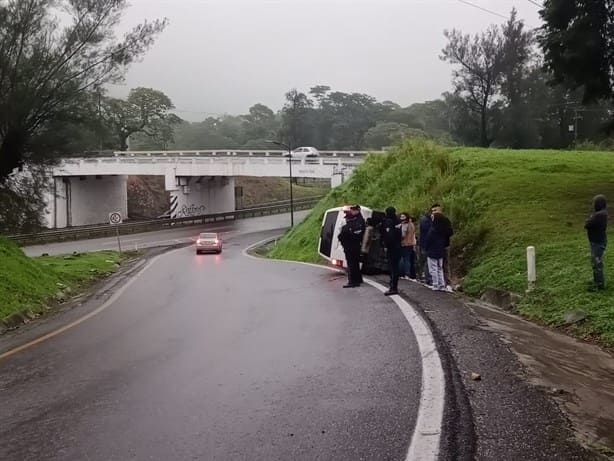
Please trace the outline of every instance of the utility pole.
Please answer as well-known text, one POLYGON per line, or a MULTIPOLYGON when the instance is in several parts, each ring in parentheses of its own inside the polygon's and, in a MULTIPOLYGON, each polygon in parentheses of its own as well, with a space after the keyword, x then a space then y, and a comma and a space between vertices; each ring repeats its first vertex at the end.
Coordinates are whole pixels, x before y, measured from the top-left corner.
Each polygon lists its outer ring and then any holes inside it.
POLYGON ((578 121, 579 119, 577 106, 575 107, 574 108, 574 144, 577 144, 578 136, 578 121))
POLYGON ((290 189, 290 213, 291 227, 295 226, 294 225, 294 211, 293 188, 293 181, 292 164, 293 154, 291 144, 285 144, 281 142, 271 140, 267 140, 268 143, 274 144, 283 148, 288 152, 289 175, 290 189))
POLYGON ((574 115, 573 119, 574 123, 574 144, 577 144, 578 140, 579 123, 579 119, 580 120, 584 118, 578 114, 583 110, 578 108, 578 106, 575 106, 573 110, 574 110, 574 115))
POLYGON ((98 135, 99 153, 103 152, 102 151, 102 134, 103 128, 102 124, 101 105, 101 96, 102 98, 100 86, 98 89, 97 93, 98 99, 98 110, 97 108, 98 114, 98 135))

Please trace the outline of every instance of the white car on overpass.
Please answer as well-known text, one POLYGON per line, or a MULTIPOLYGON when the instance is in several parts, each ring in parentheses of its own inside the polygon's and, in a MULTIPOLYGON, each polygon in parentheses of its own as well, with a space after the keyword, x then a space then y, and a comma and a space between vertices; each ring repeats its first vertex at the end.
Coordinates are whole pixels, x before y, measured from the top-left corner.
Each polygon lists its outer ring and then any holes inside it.
MULTIPOLYGON (((293 158, 298 158, 315 157, 319 157, 319 151, 314 147, 298 147, 291 152, 293 158)), ((290 153, 284 152, 283 156, 288 157, 290 153)))

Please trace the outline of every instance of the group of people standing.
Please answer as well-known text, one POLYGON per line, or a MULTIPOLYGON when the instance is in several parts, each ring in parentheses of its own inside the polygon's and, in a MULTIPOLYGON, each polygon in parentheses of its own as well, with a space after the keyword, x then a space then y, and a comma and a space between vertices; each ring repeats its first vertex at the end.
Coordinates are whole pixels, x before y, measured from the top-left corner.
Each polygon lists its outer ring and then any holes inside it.
MULTIPOLYGON (((434 204, 421 219, 417 230, 412 216, 405 212, 398 214, 393 206, 386 209, 384 218, 377 225, 381 242, 385 249, 389 267, 390 281, 386 296, 398 294, 398 279, 418 280, 418 278, 433 289, 441 291, 450 290, 449 252, 450 242, 453 232, 450 220, 443 214, 442 207, 438 204, 434 204)), ((346 222, 338 236, 346 256, 348 275, 348 283, 343 287, 348 288, 360 286, 362 279, 360 268, 361 253, 364 258, 369 252, 370 245, 375 235, 376 224, 372 218, 364 220, 357 204, 346 210, 346 222)))
MULTIPOLYGON (((420 218, 418 230, 412 216, 404 212, 398 215, 394 207, 387 208, 383 219, 377 224, 382 244, 386 250, 390 277, 389 289, 385 294, 389 296, 398 293, 398 279, 419 280, 437 291, 451 291, 449 260, 450 240, 453 234, 451 222, 444 214, 441 205, 436 203, 420 218)), ((361 258, 367 256, 375 235, 376 225, 372 217, 365 221, 361 213, 360 206, 355 205, 346 210, 346 221, 338 237, 344 249, 348 272, 348 282, 343 288, 359 287, 363 282, 360 266, 361 258)), ((606 289, 603 268, 603 258, 607 243, 607 226, 608 218, 605 195, 598 195, 593 198, 594 213, 586 220, 585 225, 590 243, 593 280, 588 287, 590 291, 600 291, 606 289)))

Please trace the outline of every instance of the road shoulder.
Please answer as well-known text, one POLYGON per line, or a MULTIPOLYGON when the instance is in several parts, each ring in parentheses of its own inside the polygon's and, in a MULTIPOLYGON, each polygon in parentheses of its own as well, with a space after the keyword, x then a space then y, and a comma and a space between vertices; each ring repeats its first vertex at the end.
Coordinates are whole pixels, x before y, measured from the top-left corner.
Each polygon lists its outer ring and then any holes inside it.
POLYGON ((65 302, 61 303, 39 316, 0 334, 0 358, 14 350, 48 335, 53 335, 55 331, 62 330, 72 323, 94 312, 107 302, 113 295, 131 280, 156 257, 169 251, 186 246, 186 244, 156 248, 144 251, 140 256, 131 259, 110 276, 99 281, 91 286, 85 291, 77 294, 65 302))
MULTIPOLYGON (((440 354, 448 366, 449 381, 452 385, 448 400, 458 397, 449 409, 453 412, 465 408, 464 394, 469 404, 475 433, 475 459, 516 460, 520 459, 541 460, 563 459, 568 460, 595 460, 595 454, 582 447, 575 438, 569 422, 556 405, 543 390, 528 383, 524 368, 509 347, 494 333, 483 328, 478 318, 466 307, 461 299, 446 293, 434 292, 416 283, 403 283, 400 288, 403 297, 419 309, 428 319, 437 339, 440 354)), ((467 415, 460 411, 460 419, 451 419, 447 422, 455 427, 449 427, 446 433, 460 435, 461 440, 449 441, 459 447, 471 441, 461 434, 466 431, 467 415)))

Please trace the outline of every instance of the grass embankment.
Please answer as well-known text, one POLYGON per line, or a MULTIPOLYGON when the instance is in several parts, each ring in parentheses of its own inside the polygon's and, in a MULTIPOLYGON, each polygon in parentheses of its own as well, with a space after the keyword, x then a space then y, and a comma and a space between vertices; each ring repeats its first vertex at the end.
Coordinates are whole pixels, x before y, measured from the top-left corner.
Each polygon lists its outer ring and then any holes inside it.
POLYGON ((545 151, 519 151, 467 148, 446 149, 428 142, 410 141, 384 155, 371 156, 343 186, 332 191, 314 210, 304 223, 292 230, 271 252, 272 257, 317 261, 317 242, 322 215, 327 208, 354 202, 381 209, 390 204, 417 216, 435 201, 442 203, 455 228, 452 249, 454 271, 463 281, 463 291, 477 296, 490 286, 524 294, 526 287, 526 246, 535 245, 537 254, 537 289, 522 300, 516 309, 528 318, 554 326, 562 326, 564 313, 572 309, 584 310, 588 315, 585 321, 569 329, 578 336, 598 339, 607 346, 614 346, 614 252, 606 251, 606 291, 597 293, 586 292, 587 284, 592 278, 587 240, 582 223, 591 209, 591 197, 600 192, 614 200, 614 158, 612 153, 599 152, 545 151))
POLYGON ((36 313, 42 311, 47 303, 55 300, 55 296, 62 292, 62 296, 69 297, 86 287, 102 276, 112 273, 116 270, 116 264, 121 262, 122 257, 118 253, 109 251, 65 256, 50 256, 35 258, 29 258, 15 245, 0 236, 0 320, 18 311, 29 310, 36 313))
MULTIPOLYGON (((289 180, 281 178, 238 177, 236 179, 236 185, 242 188, 243 194, 240 204, 242 208, 246 208, 259 205, 265 203, 287 200, 289 197, 289 180)), ((296 199, 318 196, 322 196, 329 192, 330 188, 329 184, 314 181, 313 183, 297 184, 293 184, 293 194, 296 199)))

